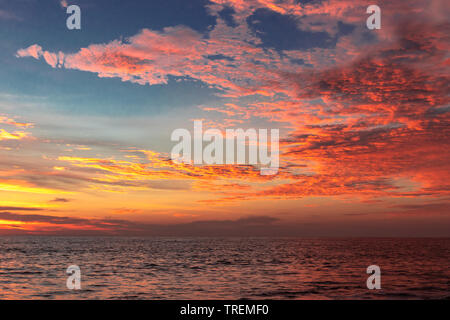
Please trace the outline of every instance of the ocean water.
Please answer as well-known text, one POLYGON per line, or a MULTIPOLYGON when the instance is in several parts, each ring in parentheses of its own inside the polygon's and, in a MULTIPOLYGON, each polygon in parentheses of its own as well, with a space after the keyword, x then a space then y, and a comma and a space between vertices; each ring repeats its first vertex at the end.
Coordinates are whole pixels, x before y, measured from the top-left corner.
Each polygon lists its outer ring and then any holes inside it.
POLYGON ((87 237, 0 237, 0 299, 450 299, 450 239, 330 239, 270 238, 141 238, 87 237), (368 290, 366 286, 367 275, 366 268, 370 265, 378 265, 381 269, 381 290, 368 290), (78 265, 81 270, 81 290, 69 290, 66 286, 67 277, 66 270, 69 265, 78 265))

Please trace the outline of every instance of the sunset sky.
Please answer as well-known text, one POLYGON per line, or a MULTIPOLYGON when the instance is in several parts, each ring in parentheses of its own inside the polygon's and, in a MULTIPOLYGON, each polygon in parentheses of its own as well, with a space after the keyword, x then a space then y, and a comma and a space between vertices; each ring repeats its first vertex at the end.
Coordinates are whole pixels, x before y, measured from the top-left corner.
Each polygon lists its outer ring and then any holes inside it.
POLYGON ((450 10, 446 0, 379 1, 331 0, 318 1, 278 0, 158 0, 144 1, 86 0, 0 0, 0 235, 25 234, 56 235, 175 235, 388 236, 450 236, 450 111, 449 107, 450 43, 450 10), (235 165, 191 166, 170 161, 171 133, 178 128, 193 129, 193 121, 201 119, 206 128, 274 128, 280 130, 280 170, 276 176, 262 176, 256 167, 235 165), (66 5, 77 4, 81 9, 81 30, 66 29, 66 5), (366 7, 376 3, 381 9, 381 30, 368 30, 366 7))

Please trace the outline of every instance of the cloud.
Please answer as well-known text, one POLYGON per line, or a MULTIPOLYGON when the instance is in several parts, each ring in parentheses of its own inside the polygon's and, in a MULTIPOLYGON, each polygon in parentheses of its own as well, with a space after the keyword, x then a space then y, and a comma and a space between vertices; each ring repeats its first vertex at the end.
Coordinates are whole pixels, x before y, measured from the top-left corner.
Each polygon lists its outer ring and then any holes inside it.
POLYGON ((50 202, 54 202, 65 203, 69 202, 72 200, 65 198, 55 198, 52 200, 50 200, 50 202))
POLYGON ((208 179, 244 177, 257 180, 266 180, 272 177, 261 176, 258 169, 249 165, 212 165, 196 166, 173 161, 165 154, 147 150, 138 150, 136 153, 144 155, 147 162, 143 163, 141 158, 137 159, 141 162, 129 160, 123 160, 75 157, 59 157, 59 160, 71 163, 76 166, 87 168, 94 168, 106 173, 112 173, 117 175, 117 177, 152 180, 171 178, 172 179, 208 179))
POLYGON ((397 22, 393 41, 373 44, 368 52, 362 52, 352 61, 317 70, 304 69, 299 72, 283 72, 286 87, 290 87, 289 99, 267 102, 260 102, 245 106, 233 105, 230 111, 242 118, 251 118, 258 114, 289 123, 292 129, 283 141, 284 148, 283 159, 290 162, 285 168, 297 172, 296 168, 309 168, 308 173, 285 175, 291 182, 269 187, 260 191, 251 190, 224 192, 221 198, 207 201, 239 201, 258 198, 297 199, 310 196, 335 196, 350 195, 363 198, 376 197, 442 197, 449 194, 448 180, 450 149, 448 145, 450 115, 448 109, 450 86, 446 43, 449 43, 449 22, 408 19, 397 22))
POLYGON ((35 125, 32 123, 28 123, 18 122, 15 120, 5 116, 0 116, 0 123, 9 125, 17 127, 32 127, 35 125))
POLYGON ((255 75, 270 72, 265 65, 271 62, 271 57, 273 53, 254 46, 248 43, 248 38, 240 39, 232 35, 232 39, 228 38, 233 31, 222 20, 216 30, 211 32, 211 38, 206 38, 196 31, 186 26, 167 27, 160 31, 144 29, 136 35, 124 40, 115 40, 105 44, 93 44, 73 54, 59 52, 55 53, 43 50, 41 46, 34 44, 27 48, 18 50, 16 54, 17 58, 31 57, 38 59, 42 57, 52 67, 61 67, 95 73, 101 78, 119 78, 123 81, 128 81, 144 85, 168 84, 170 78, 201 80, 210 86, 223 91, 229 96, 256 94, 272 94, 256 89, 264 77, 255 75), (211 59, 212 56, 223 56, 228 59, 211 59), (219 30, 224 29, 225 34, 219 30))
POLYGON ((436 220, 424 220, 419 217, 404 215, 386 214, 379 218, 375 215, 360 215, 346 216, 342 219, 330 221, 308 220, 304 222, 288 222, 269 216, 253 216, 240 218, 233 220, 201 220, 185 223, 159 224, 146 223, 115 219, 97 219, 62 217, 36 214, 17 214, 9 212, 0 212, 0 233, 12 235, 34 235, 93 236, 174 236, 178 237, 197 236, 217 237, 224 236, 244 237, 267 236, 301 236, 305 237, 314 236, 374 236, 435 236, 448 235, 449 218, 444 216, 438 216, 440 222, 436 225, 436 220))
POLYGON ((72 192, 65 190, 59 190, 55 185, 46 187, 45 185, 41 186, 37 183, 36 185, 36 179, 31 178, 27 179, 21 179, 21 177, 15 177, 12 179, 8 177, 8 173, 2 172, 2 176, 0 179, 0 191, 18 192, 23 193, 48 194, 69 194, 72 192), (6 175, 6 178, 2 177, 6 175))
POLYGON ((36 45, 32 45, 27 48, 18 50, 16 54, 16 57, 22 57, 20 58, 27 57, 32 57, 36 59, 38 59, 43 55, 43 51, 41 46, 34 44, 36 45))
POLYGON ((16 131, 11 133, 3 129, 0 129, 0 141, 5 140, 21 140, 29 137, 30 135, 30 133, 22 131, 16 131))
POLYGON ((408 213, 412 213, 410 212, 416 213, 420 212, 421 213, 425 212, 432 213, 437 211, 438 212, 442 212, 444 215, 446 212, 450 212, 450 203, 446 202, 438 202, 436 203, 430 203, 408 204, 402 204, 392 206, 395 208, 399 208, 404 210, 408 213))
POLYGON ((0 211, 39 211, 43 210, 42 208, 28 207, 20 207, 4 206, 0 206, 0 211))
POLYGON ((0 232, 4 229, 9 229, 12 225, 17 233, 38 234, 42 233, 67 235, 72 234, 85 235, 89 234, 94 235, 197 235, 213 235, 236 234, 242 234, 243 230, 247 230, 251 235, 251 230, 264 233, 264 228, 280 221, 276 218, 264 216, 256 216, 246 217, 235 220, 208 220, 177 224, 169 224, 165 225, 159 224, 138 223, 126 220, 110 219, 94 219, 63 217, 35 214, 19 214, 8 212, 0 212, 0 232))
POLYGON ((39 58, 43 57, 45 62, 54 68, 58 66, 61 66, 64 62, 64 55, 61 53, 54 53, 42 50, 41 46, 35 44, 23 49, 18 50, 16 54, 16 57, 21 58, 28 57, 32 57, 36 59, 41 59, 39 58))
POLYGON ((5 10, 1 10, 0 8, 0 19, 5 20, 12 20, 21 21, 22 19, 15 14, 11 12, 5 10))

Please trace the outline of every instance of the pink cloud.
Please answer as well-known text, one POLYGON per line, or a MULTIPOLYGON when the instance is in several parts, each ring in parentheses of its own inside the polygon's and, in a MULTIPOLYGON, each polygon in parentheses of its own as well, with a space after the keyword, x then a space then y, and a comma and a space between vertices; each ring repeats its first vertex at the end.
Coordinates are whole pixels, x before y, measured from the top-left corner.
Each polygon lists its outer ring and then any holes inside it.
POLYGON ((36 59, 39 59, 42 55, 43 54, 42 47, 36 44, 32 45, 27 48, 18 50, 16 54, 17 57, 22 57, 20 58, 27 57, 32 57, 36 59))
POLYGON ((57 66, 58 62, 58 58, 57 54, 52 53, 45 51, 43 54, 44 59, 46 62, 48 64, 54 68, 57 66))

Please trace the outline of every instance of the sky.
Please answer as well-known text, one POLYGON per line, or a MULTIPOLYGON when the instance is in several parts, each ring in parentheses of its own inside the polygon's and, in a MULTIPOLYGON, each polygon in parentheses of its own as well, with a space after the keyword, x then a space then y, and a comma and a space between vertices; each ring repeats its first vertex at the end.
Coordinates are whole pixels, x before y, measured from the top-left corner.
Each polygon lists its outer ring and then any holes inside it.
POLYGON ((233 236, 404 236, 409 237, 450 236, 449 59, 450 12, 445 0, 376 1, 381 10, 381 29, 369 30, 366 25, 368 3, 360 0, 189 0, 116 1, 0 0, 0 235, 30 235, 233 236), (171 133, 178 128, 192 129, 194 120, 202 120, 204 127, 217 129, 252 128, 280 129, 280 168, 277 175, 261 176, 258 168, 247 165, 189 165, 171 161, 171 133), (81 30, 69 30, 66 25, 68 5, 78 5, 81 10, 81 30))

